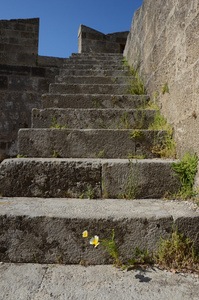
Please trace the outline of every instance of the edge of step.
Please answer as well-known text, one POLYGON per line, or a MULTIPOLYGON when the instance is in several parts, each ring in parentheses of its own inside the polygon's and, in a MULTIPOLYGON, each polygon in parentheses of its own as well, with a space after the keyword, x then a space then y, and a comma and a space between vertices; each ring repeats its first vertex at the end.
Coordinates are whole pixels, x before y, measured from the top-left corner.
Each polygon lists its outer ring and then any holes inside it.
POLYGON ((196 246, 199 242, 199 238, 197 234, 199 231, 199 212, 191 208, 186 204, 182 202, 148 199, 146 200, 122 200, 106 199, 102 200, 60 199, 24 198, 0 198, 1 212, 0 211, 1 232, 0 239, 1 245, 0 260, 6 262, 35 262, 35 256, 39 263, 57 263, 58 257, 61 257, 63 264, 73 264, 86 263, 95 265, 112 263, 112 260, 103 247, 95 247, 89 244, 89 239, 83 238, 81 233, 87 229, 89 236, 98 235, 100 239, 110 238, 113 228, 115 232, 115 240, 120 257, 124 263, 132 257, 132 251, 137 247, 142 250, 147 249, 150 254, 157 250, 159 238, 167 238, 171 235, 173 225, 177 227, 179 233, 183 232, 193 240, 197 237, 196 246))

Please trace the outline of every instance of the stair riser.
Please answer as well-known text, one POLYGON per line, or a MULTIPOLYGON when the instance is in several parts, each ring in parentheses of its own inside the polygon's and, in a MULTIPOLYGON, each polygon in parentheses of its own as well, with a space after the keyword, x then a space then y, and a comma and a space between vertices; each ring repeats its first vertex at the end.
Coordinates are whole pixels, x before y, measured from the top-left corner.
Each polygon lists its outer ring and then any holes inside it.
POLYGON ((149 158, 158 157, 158 155, 153 152, 153 146, 158 144, 157 143, 161 144, 165 135, 164 131, 143 131, 143 137, 131 138, 131 130, 118 130, 98 129, 92 130, 88 129, 84 130, 68 129, 20 129, 18 138, 19 148, 19 153, 27 156, 28 157, 53 157, 54 150, 61 158, 98 158, 101 152, 101 157, 108 158, 127 158, 129 153, 133 155, 145 155, 145 158, 149 158))
POLYGON ((94 65, 100 65, 104 66, 109 65, 120 66, 120 67, 124 65, 123 61, 122 60, 118 60, 118 58, 114 59, 112 58, 111 60, 107 59, 106 60, 102 59, 103 60, 96 58, 98 59, 91 58, 85 59, 87 58, 75 59, 77 58, 73 58, 65 61, 64 66, 64 67, 69 66, 75 64, 81 64, 85 65, 86 64, 88 65, 92 63, 94 65))
POLYGON ((64 93, 73 94, 110 94, 114 95, 115 94, 120 95, 125 94, 126 91, 127 93, 127 87, 124 83, 124 85, 116 84, 100 84, 90 85, 84 84, 80 85, 76 84, 50 84, 49 91, 51 93, 55 93, 66 94, 64 93))
POLYGON ((70 94, 69 95, 65 94, 64 95, 56 94, 43 94, 42 97, 42 102, 43 108, 49 108, 53 107, 62 108, 111 108, 119 109, 121 108, 128 109, 135 109, 139 108, 144 105, 149 101, 149 97, 144 95, 140 96, 134 95, 106 95, 101 94, 99 95, 95 94, 91 95, 85 94, 74 95, 70 94))
POLYGON ((116 77, 129 74, 128 73, 127 70, 122 71, 120 70, 90 70, 81 69, 83 70, 67 69, 61 69, 60 72, 60 76, 93 76, 91 77, 96 76, 94 77, 100 76, 104 77, 102 76, 108 77, 109 76, 116 77))
POLYGON ((116 84, 114 83, 121 84, 129 84, 130 80, 133 80, 132 77, 122 76, 124 77, 105 77, 107 76, 100 77, 96 77, 84 76, 86 77, 80 76, 56 76, 55 81, 57 83, 64 83, 71 84, 69 83, 76 84, 116 84))
POLYGON ((78 60, 85 59, 98 60, 96 59, 105 60, 119 60, 119 59, 123 60, 123 55, 121 54, 117 55, 119 54, 109 54, 109 55, 100 53, 96 54, 83 53, 79 54, 78 53, 74 53, 69 59, 74 59, 78 60))
POLYGON ((106 249, 99 244, 97 248, 89 244, 90 238, 82 238, 82 231, 87 230, 90 237, 98 235, 100 240, 109 239, 112 234, 112 228, 115 232, 115 239, 116 249, 119 254, 119 259, 126 264, 131 257, 137 246, 141 251, 148 250, 148 254, 152 256, 157 251, 160 238, 167 239, 171 236, 172 227, 177 228, 179 233, 185 233, 198 245, 199 241, 198 233, 199 229, 199 216, 191 212, 187 212, 187 207, 181 203, 168 204, 160 200, 159 205, 152 200, 133 201, 123 200, 104 200, 96 202, 95 200, 61 199, 36 199, 18 198, 14 199, 4 198, 0 201, 6 205, 2 205, 0 216, 0 241, 1 247, 0 258, 1 262, 29 263, 74 264, 91 265, 104 264, 112 264, 113 261, 106 249), (27 208, 31 206, 31 210, 27 208))
POLYGON ((121 72, 124 68, 124 70, 128 69, 121 64, 104 64, 100 65, 86 64, 74 64, 70 63, 72 64, 64 64, 63 67, 65 69, 69 69, 90 70, 121 70, 121 72))
POLYGON ((122 160, 90 159, 86 160, 82 159, 13 159, 12 161, 4 160, 0 166, 0 190, 4 197, 30 197, 59 198, 94 198, 132 198, 143 199, 151 198, 151 199, 163 197, 165 193, 169 191, 173 193, 179 189, 180 184, 177 178, 172 176, 171 161, 148 160, 122 160))
POLYGON ((128 259, 132 259, 132 252, 138 245, 140 249, 148 249, 150 254, 157 249, 157 244, 159 240, 158 236, 166 239, 170 236, 166 231, 167 228, 172 228, 172 217, 165 217, 158 220, 149 220, 147 225, 144 224, 148 221, 144 218, 137 220, 135 216, 128 220, 112 220, 103 219, 99 220, 94 218, 90 220, 86 220, 66 218, 36 217, 31 218, 27 216, 22 216, 16 217, 8 216, 5 223, 4 216, 0 217, 1 231, 4 232, 0 238, 1 248, 5 249, 4 253, 0 253, 0 258, 1 262, 26 263, 53 264, 61 263, 64 264, 78 264, 87 265, 112 264, 113 260, 104 247, 100 247, 94 248, 94 246, 89 244, 89 239, 82 239, 82 233, 84 229, 88 229, 93 235, 97 234, 102 238, 109 238, 112 233, 111 229, 114 228, 116 235, 117 250, 121 253, 120 258, 123 263, 127 263, 128 259), (145 232, 153 232, 152 237, 148 235, 144 235, 145 232), (157 228, 157 224, 161 226, 161 230, 157 228))
POLYGON ((76 109, 47 109, 43 110, 33 109, 32 112, 32 128, 51 128, 56 122, 56 125, 65 126, 66 128, 75 129, 75 128, 82 129, 104 129, 102 128, 111 129, 129 129, 138 128, 147 129, 150 123, 152 123, 154 119, 155 111, 149 110, 125 110, 85 109, 80 110, 76 109))

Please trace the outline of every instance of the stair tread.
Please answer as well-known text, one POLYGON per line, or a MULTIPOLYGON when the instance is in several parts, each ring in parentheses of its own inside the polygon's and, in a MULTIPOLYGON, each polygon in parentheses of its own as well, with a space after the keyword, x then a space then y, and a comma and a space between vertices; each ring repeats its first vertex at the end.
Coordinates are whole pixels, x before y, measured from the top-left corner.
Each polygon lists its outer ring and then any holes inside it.
POLYGON ((48 216, 51 218, 57 217, 74 219, 78 218, 91 219, 111 219, 118 220, 127 218, 131 219, 138 218, 145 218, 149 219, 152 218, 173 217, 173 219, 187 217, 199 218, 199 207, 196 211, 191 204, 180 201, 158 199, 136 199, 132 200, 118 199, 95 199, 63 198, 48 198, 14 197, 0 197, 1 206, 0 215, 20 215, 33 217, 40 216, 48 216))

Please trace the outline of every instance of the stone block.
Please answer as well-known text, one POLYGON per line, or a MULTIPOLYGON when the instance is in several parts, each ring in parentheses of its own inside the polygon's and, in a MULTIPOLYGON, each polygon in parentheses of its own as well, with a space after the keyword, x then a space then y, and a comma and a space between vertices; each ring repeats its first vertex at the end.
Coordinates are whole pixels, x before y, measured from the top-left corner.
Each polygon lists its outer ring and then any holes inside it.
POLYGON ((174 173, 171 168, 171 160, 163 160, 159 159, 153 160, 148 159, 146 160, 134 160, 107 160, 109 161, 103 160, 102 167, 102 177, 103 181, 102 190, 103 195, 106 195, 106 198, 121 198, 125 197, 134 198, 141 198, 145 199, 152 198, 162 198, 168 192, 174 193, 180 187, 180 183, 178 179, 174 177, 174 173))
POLYGON ((148 158, 157 157, 158 155, 152 151, 154 147, 157 143, 161 145, 165 135, 165 131, 159 131, 141 130, 137 137, 132 138, 132 130, 128 129, 119 130, 115 129, 40 129, 21 129, 18 136, 19 146, 19 153, 26 155, 28 157, 52 157, 55 150, 59 157, 97 158, 102 153, 104 158, 127 158, 129 153, 132 155, 144 155, 148 158))
POLYGON ((19 158, 17 159, 4 160, 0 165, 0 190, 3 195, 12 197, 17 195, 23 197, 43 197, 47 198, 52 197, 58 197, 63 198, 71 197, 75 198, 87 193, 89 188, 93 195, 93 197, 101 198, 101 167, 100 162, 96 160, 52 159, 33 159, 19 158))
POLYGON ((8 88, 8 83, 9 85, 8 81, 8 77, 6 76, 0 76, 0 90, 7 90, 8 88))
MULTIPOLYGON (((132 258, 132 252, 138 247, 142 250, 147 249, 150 255, 157 250, 160 237, 165 239, 169 237, 172 231, 172 225, 181 225, 178 229, 181 233, 186 226, 186 236, 196 236, 199 229, 199 218, 198 213, 193 211, 184 203, 166 201, 142 200, 104 200, 98 201, 94 200, 70 199, 8 198, 1 198, 2 203, 0 217, 0 260, 3 262, 26 263, 35 263, 35 259, 40 264, 48 263, 57 264, 59 259, 65 264, 77 264, 81 263, 90 264, 112 264, 113 260, 105 249, 99 245, 97 248, 89 244, 89 239, 82 237, 82 232, 87 229, 90 236, 98 235, 100 239, 106 239, 112 236, 112 228, 115 232, 115 241, 119 254, 119 258, 125 263, 132 258)), ((196 242, 198 245, 198 236, 196 242)))
POLYGON ((139 128, 146 129, 150 126, 148 125, 153 122, 154 118, 155 111, 151 110, 136 110, 128 109, 130 110, 121 109, 123 110, 115 109, 68 109, 57 109, 45 109, 43 110, 33 109, 32 114, 32 128, 49 128, 52 126, 53 122, 60 126, 64 126, 68 128, 88 129, 86 128, 95 129, 128 129, 139 128))

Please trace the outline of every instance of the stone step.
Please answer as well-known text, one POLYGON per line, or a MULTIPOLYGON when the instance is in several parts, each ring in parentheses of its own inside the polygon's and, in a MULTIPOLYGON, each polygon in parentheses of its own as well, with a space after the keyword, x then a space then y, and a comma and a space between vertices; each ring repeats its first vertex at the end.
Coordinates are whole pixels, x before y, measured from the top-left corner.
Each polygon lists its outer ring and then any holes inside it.
MULTIPOLYGON (((169 191, 173 193, 179 189, 180 185, 178 178, 173 176, 173 172, 171 168, 171 164, 174 160, 150 159, 141 160, 115 159, 80 159, 40 158, 18 158, 14 159, 5 159, 0 165, 0 192, 5 197, 30 197, 59 198, 128 198, 147 199, 164 197, 165 193, 169 191)), ((26 209, 33 211, 29 205, 26 209)))
POLYGON ((66 75, 75 76, 88 76, 92 77, 94 76, 101 77, 105 76, 109 77, 113 76, 112 77, 127 76, 128 76, 128 68, 124 68, 121 70, 105 70, 101 69, 96 70, 88 69, 60 69, 60 76, 68 76, 66 75))
POLYGON ((43 108, 49 108, 53 107, 62 108, 101 108, 107 108, 122 109, 120 108, 129 109, 135 109, 140 108, 145 106, 149 100, 149 95, 119 95, 111 94, 113 95, 101 94, 59 94, 53 93, 55 94, 42 94, 42 104, 43 108))
POLYGON ((32 109, 32 128, 49 128, 59 126, 67 128, 86 129, 131 129, 136 128, 147 129, 150 123, 154 122, 154 116, 156 111, 152 110, 118 109, 76 109, 70 108, 66 109, 60 108, 51 108, 47 109, 32 109))
POLYGON ((64 68, 67 68, 67 66, 69 67, 70 65, 77 64, 90 65, 92 62, 92 65, 100 65, 104 66, 111 65, 118 66, 119 68, 124 65, 124 63, 121 58, 121 60, 117 59, 119 58, 112 59, 114 58, 108 60, 102 59, 96 58, 98 59, 92 58, 83 58, 79 59, 73 58, 72 59, 70 58, 64 62, 64 68))
MULTIPOLYGON (((119 63, 120 64, 114 64, 116 63, 110 64, 105 63, 103 64, 91 64, 93 63, 83 64, 71 63, 69 64, 64 64, 63 67, 65 69, 75 69, 96 70, 122 70, 123 68, 123 65, 119 63)), ((125 70, 127 68, 125 67, 124 67, 125 70)))
POLYGON ((73 157, 74 158, 96 158, 100 157, 109 158, 126 158, 133 155, 143 155, 147 158, 151 158, 158 157, 158 154, 154 153, 153 148, 158 145, 162 145, 166 132, 164 131, 139 130, 137 131, 129 129, 123 129, 121 130, 115 129, 39 129, 32 128, 34 129, 20 129, 18 136, 18 144, 19 153, 29 157, 53 157, 54 153, 57 153, 58 157, 67 158, 73 157))
POLYGON ((0 245, 1 243, 0 262, 24 263, 55 264, 59 263, 66 264, 96 265, 105 264, 112 264, 113 260, 104 247, 100 243, 96 248, 89 243, 90 238, 82 238, 82 232, 87 230, 90 237, 99 236, 100 241, 104 239, 110 239, 112 236, 112 228, 116 234, 114 239, 120 260, 125 264, 131 258, 137 246, 141 251, 147 250, 150 256, 158 249, 158 243, 161 237, 165 239, 169 238, 172 232, 172 227, 178 228, 179 233, 186 232, 186 236, 195 241, 197 246, 199 243, 199 213, 194 211, 188 203, 180 202, 174 202, 162 200, 156 201, 150 199, 141 201, 137 200, 130 201, 126 200, 107 199, 96 201, 97 200, 68 199, 14 198, 5 197, 0 199, 1 203, 0 219, 1 225, 0 245))
POLYGON ((71 58, 73 57, 78 58, 86 57, 93 58, 100 58, 98 57, 108 59, 113 57, 114 58, 123 58, 123 54, 119 53, 103 53, 99 52, 101 53, 72 53, 71 58))
POLYGON ((116 77, 108 76, 92 76, 94 77, 88 76, 74 76, 67 75, 63 76, 56 76, 55 79, 55 83, 80 84, 122 84, 130 84, 130 82, 134 80, 134 77, 128 76, 114 76, 116 77))
POLYGON ((58 94, 56 93, 64 94, 68 93, 69 94, 113 94, 122 95, 128 92, 128 88, 126 84, 77 84, 54 83, 53 84, 52 82, 49 86, 49 93, 58 94))

